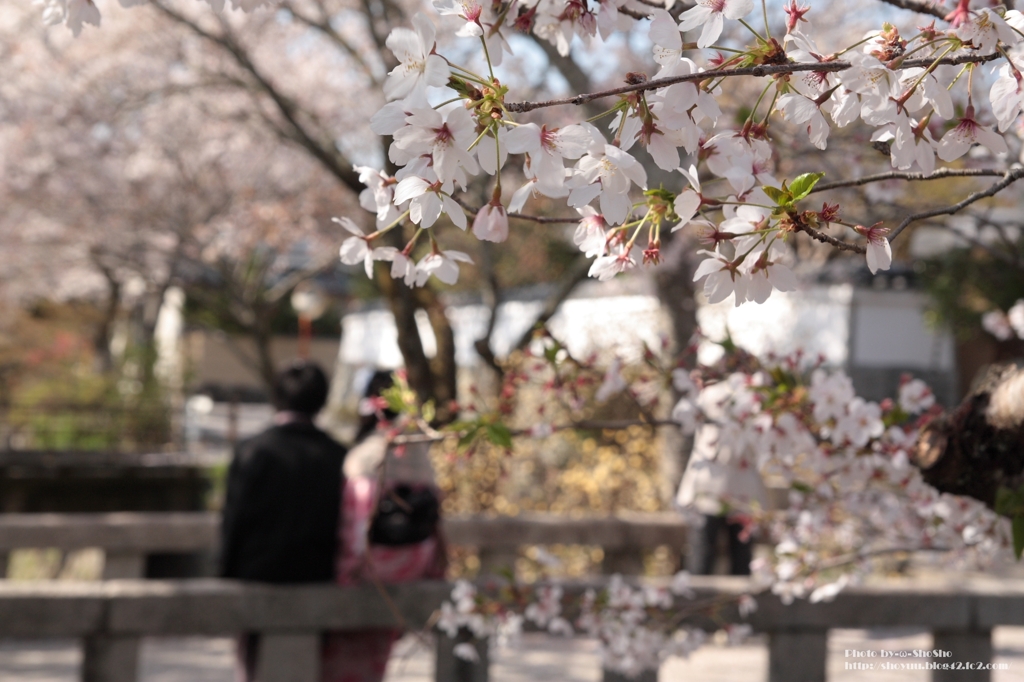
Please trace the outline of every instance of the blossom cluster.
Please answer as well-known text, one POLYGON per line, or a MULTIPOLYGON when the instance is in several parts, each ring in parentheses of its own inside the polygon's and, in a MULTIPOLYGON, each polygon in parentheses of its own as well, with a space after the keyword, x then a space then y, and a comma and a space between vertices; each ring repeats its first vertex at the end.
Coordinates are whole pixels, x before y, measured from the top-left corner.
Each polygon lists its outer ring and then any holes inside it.
MULTIPOLYGON (((1002 166, 1009 148, 1003 136, 1023 109, 1024 14, 959 1, 940 27, 934 22, 906 34, 888 23, 837 52, 824 51, 814 40, 810 9, 788 0, 784 36, 773 36, 765 5, 763 28, 752 26, 753 0, 702 2, 681 12, 668 0, 664 7, 627 0, 529 0, 487 3, 476 0, 432 0, 446 37, 475 42, 488 67, 482 74, 439 53, 438 28, 426 14, 416 13, 409 26, 394 27, 385 43, 400 63, 388 74, 383 90, 388 102, 370 121, 373 132, 394 138, 387 156, 399 169, 393 176, 367 167, 358 169, 367 188, 359 201, 376 215, 376 230, 367 234, 350 222, 340 258, 347 264, 363 264, 369 274, 375 261, 390 262, 392 276, 419 287, 432 276, 452 284, 469 255, 442 247, 436 226, 443 213, 453 225, 489 242, 505 241, 510 223, 536 196, 559 200, 580 213, 574 241, 593 262, 589 274, 602 280, 661 259, 662 230, 695 232, 707 245, 697 274, 709 299, 764 302, 773 290, 791 290, 797 281, 786 262, 796 232, 835 244, 843 241, 822 231, 838 228, 864 245, 844 245, 865 253, 871 272, 890 267, 889 227, 844 217, 836 204, 810 209, 808 197, 821 174, 809 173, 788 181, 774 178, 773 127, 779 117, 804 130, 810 143, 825 150, 831 131, 859 121, 872 129, 870 141, 887 149, 894 169, 933 174, 939 162, 955 162, 976 146, 1002 166), (541 103, 510 102, 510 87, 496 79, 494 69, 513 53, 512 32, 531 32, 566 56, 575 39, 588 45, 639 27, 647 31, 654 74, 630 73, 605 115, 611 120, 607 130, 587 121, 556 127, 541 120, 529 120, 527 112, 580 99, 541 103), (774 68, 755 104, 736 129, 720 107, 725 82, 741 76, 764 78, 750 68, 774 68), (490 200, 474 208, 461 198, 471 180, 478 176, 494 176, 490 200), (674 189, 648 189, 646 160, 678 176, 674 189), (380 246, 379 237, 408 221, 417 228, 405 245, 380 246), (975 93, 975 72, 995 59, 997 74, 985 96, 975 93), (523 184, 507 196, 502 184, 513 157, 520 159, 523 184), (737 44, 738 32, 751 36, 748 45, 737 44), (681 164, 681 152, 698 163, 681 164)), ((94 0, 38 0, 48 23, 66 23, 77 35, 83 23, 100 22, 94 0)), ((234 7, 252 11, 270 0, 231 0, 234 7)), ((209 0, 217 10, 224 0, 209 0)))
MULTIPOLYGON (((481 591, 465 580, 457 581, 450 599, 442 605, 437 625, 441 632, 454 639, 461 630, 467 630, 477 639, 493 638, 501 645, 513 644, 527 622, 556 636, 584 635, 598 641, 601 647, 602 664, 605 669, 634 677, 646 670, 656 670, 668 656, 687 656, 705 642, 706 634, 700 629, 680 628, 675 619, 677 598, 693 599, 688 573, 680 572, 664 587, 630 585, 620 575, 612 575, 604 590, 587 589, 571 606, 576 615, 570 620, 565 614, 564 607, 569 599, 560 585, 512 586, 493 594, 481 591)), ((478 654, 469 644, 456 646, 455 654, 473 661, 478 654)), ((731 640, 738 641, 750 628, 730 624, 726 630, 731 640)), ((748 596, 740 609, 745 614, 752 610, 753 600, 748 596)))
POLYGON ((756 578, 786 600, 808 596, 814 601, 834 595, 842 586, 872 571, 872 560, 879 555, 920 551, 948 552, 983 563, 1004 555, 1010 543, 1005 521, 978 501, 941 493, 926 483, 910 459, 920 431, 939 410, 930 389, 920 380, 904 378, 897 399, 875 403, 856 396, 850 378, 842 372, 802 368, 798 357, 726 374, 710 382, 695 371, 695 381, 684 373, 681 381, 691 387, 672 411, 689 431, 710 423, 716 426, 718 452, 748 454, 765 480, 788 491, 788 502, 783 509, 769 509, 763 502, 725 493, 720 500, 754 531, 772 539, 775 548, 772 558, 756 561, 752 567, 756 578))
MULTIPOLYGON (((1024 104, 1017 65, 1024 18, 1018 11, 968 10, 964 1, 944 32, 932 26, 907 39, 889 24, 842 53, 828 54, 819 49, 806 28, 809 9, 790 3, 788 29, 781 42, 755 34, 756 42, 728 60, 718 54, 702 65, 683 55, 685 32, 701 28, 697 48, 713 47, 727 20, 740 20, 754 9, 750 0, 728 2, 699 4, 675 18, 665 9, 645 7, 656 70, 653 78, 670 84, 627 92, 606 112, 613 117, 608 134, 586 121, 558 128, 517 120, 514 108, 506 105, 507 88, 490 75, 478 75, 437 55, 434 25, 421 14, 414 19, 415 30, 396 28, 388 43, 402 63, 389 76, 386 93, 392 101, 373 119, 374 131, 395 137, 388 158, 402 167, 394 178, 379 179, 364 205, 378 214, 378 233, 350 238, 369 241, 392 227, 381 216, 407 218, 421 228, 403 251, 362 249, 369 270, 370 259, 392 261, 393 275, 421 285, 429 275, 407 258, 418 236, 445 212, 453 224, 467 230, 464 206, 454 194, 479 172, 496 177, 491 201, 478 210, 471 230, 480 240, 501 241, 507 238, 509 214, 521 211, 533 195, 561 199, 581 214, 573 242, 594 261, 589 274, 602 280, 660 258, 661 229, 695 231, 707 245, 695 274, 710 301, 764 302, 773 290, 788 291, 797 287, 786 244, 799 231, 819 238, 819 231, 838 224, 863 237, 868 268, 873 272, 890 267, 889 228, 846 221, 835 204, 811 211, 804 206, 821 174, 807 174, 781 184, 774 176, 769 122, 778 116, 805 128, 810 142, 824 150, 831 129, 860 120, 875 130, 871 141, 887 145, 894 169, 935 172, 937 158, 953 162, 977 144, 1002 157, 1008 149, 1002 136, 980 120, 970 83, 975 64, 955 68, 942 61, 951 57, 1002 54, 1007 58, 988 96, 1001 132, 1009 128, 1024 104), (729 68, 759 64, 821 65, 821 70, 801 70, 771 80, 741 129, 718 128, 724 117, 716 99, 729 68), (679 173, 681 191, 649 190, 639 148, 662 170, 679 173), (524 184, 504 204, 500 174, 510 155, 522 155, 524 184), (702 187, 697 164, 680 166, 680 152, 693 156, 722 189, 710 193, 702 187), (968 80, 966 109, 958 117, 950 91, 961 80, 968 80), (431 107, 425 94, 433 85, 456 97, 431 107), (913 53, 926 65, 903 68, 902 63, 913 53), (378 190, 380 182, 395 184, 394 194, 378 190), (942 120, 951 121, 948 131, 936 138, 942 120), (830 68, 842 57, 843 69, 830 68), (761 101, 772 102, 758 114, 761 101), (646 248, 637 240, 646 232, 646 248)), ((546 2, 503 5, 435 0, 437 11, 463 21, 457 35, 480 40, 491 68, 510 50, 506 35, 513 29, 530 29, 565 53, 574 35, 588 41, 630 22, 615 3, 546 2)), ((446 261, 448 281, 457 266, 430 234, 432 258, 446 261)), ((345 263, 359 261, 352 247, 342 250, 345 263)), ((645 74, 626 78, 647 82, 645 74)))
POLYGON ((1004 341, 1014 338, 1024 339, 1024 299, 1019 300, 1005 313, 999 309, 993 309, 982 315, 982 327, 1000 341, 1004 341))

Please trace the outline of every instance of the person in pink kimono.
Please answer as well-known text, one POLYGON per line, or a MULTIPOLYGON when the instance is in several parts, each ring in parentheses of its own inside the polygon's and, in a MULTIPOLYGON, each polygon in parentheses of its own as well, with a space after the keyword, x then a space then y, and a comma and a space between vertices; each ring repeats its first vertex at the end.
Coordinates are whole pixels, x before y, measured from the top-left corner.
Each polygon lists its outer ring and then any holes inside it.
MULTIPOLYGON (((428 454, 429 442, 395 445, 389 442, 383 427, 394 418, 379 399, 381 393, 393 384, 390 373, 378 372, 371 378, 362 407, 363 417, 359 433, 344 462, 345 485, 342 500, 339 552, 337 557, 336 580, 340 585, 393 584, 425 579, 443 579, 446 567, 446 555, 439 524, 440 494, 428 454)), ((322 682, 380 682, 383 678, 393 643, 402 635, 401 630, 390 628, 328 634, 325 640, 322 668, 322 682)))

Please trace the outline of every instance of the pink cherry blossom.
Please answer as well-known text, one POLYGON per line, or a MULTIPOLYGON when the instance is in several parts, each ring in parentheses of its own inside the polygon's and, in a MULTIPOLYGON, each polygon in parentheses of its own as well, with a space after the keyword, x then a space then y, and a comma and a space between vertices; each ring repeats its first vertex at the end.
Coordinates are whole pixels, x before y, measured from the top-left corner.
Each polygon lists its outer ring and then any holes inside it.
POLYGON ((473 222, 472 232, 480 240, 495 242, 503 242, 508 238, 509 230, 508 216, 505 208, 498 202, 492 201, 480 209, 473 222))

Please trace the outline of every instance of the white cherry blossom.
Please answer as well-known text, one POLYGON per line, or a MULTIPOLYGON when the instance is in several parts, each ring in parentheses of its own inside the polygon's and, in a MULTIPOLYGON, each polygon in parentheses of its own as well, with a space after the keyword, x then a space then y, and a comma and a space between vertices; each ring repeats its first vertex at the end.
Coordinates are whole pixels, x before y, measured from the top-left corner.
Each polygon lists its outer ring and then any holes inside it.
POLYGON ((1019 338, 1024 339, 1024 298, 1016 302, 1007 312, 1007 321, 1019 338))
POLYGON ((629 251, 623 249, 616 253, 611 253, 597 257, 588 272, 588 276, 595 277, 601 281, 606 281, 615 277, 616 275, 636 267, 636 262, 629 251))
POLYGON ((429 86, 443 86, 447 84, 449 73, 449 67, 442 57, 431 53, 435 43, 435 27, 423 13, 417 13, 413 17, 414 30, 398 26, 392 30, 386 41, 386 45, 400 62, 388 75, 384 85, 384 95, 389 100, 402 99, 414 92, 421 92, 429 86))
POLYGON ((890 244, 886 236, 890 230, 879 223, 868 227, 856 226, 854 230, 866 237, 866 259, 869 270, 873 275, 879 270, 887 270, 891 267, 892 256, 890 244))
POLYGON ((985 145, 993 154, 1006 154, 1009 150, 1002 136, 995 132, 988 126, 983 126, 975 120, 973 107, 968 107, 967 111, 955 127, 949 130, 939 141, 937 151, 939 157, 944 161, 952 161, 964 155, 975 144, 985 145))
POLYGON ((593 147, 576 163, 577 174, 566 183, 571 188, 568 199, 569 206, 581 207, 599 197, 600 211, 611 225, 625 221, 631 210, 631 201, 629 197, 629 188, 634 183, 646 190, 646 173, 643 167, 628 153, 610 144, 601 144, 596 151, 593 147))
POLYGON ((401 205, 408 201, 411 221, 425 228, 431 227, 437 220, 443 210, 455 225, 461 229, 465 230, 467 226, 465 214, 462 208, 450 195, 441 188, 439 183, 431 183, 419 176, 410 176, 400 181, 394 190, 394 200, 396 204, 401 205))
POLYGON ((332 218, 332 221, 340 225, 347 231, 354 235, 343 241, 339 253, 341 261, 347 265, 363 264, 367 278, 373 278, 373 264, 375 260, 384 260, 389 251, 380 248, 376 249, 371 248, 365 232, 355 223, 347 217, 332 218))
POLYGON ((830 129, 819 105, 814 101, 800 94, 788 93, 778 97, 777 108, 787 120, 800 124, 806 124, 806 129, 811 143, 819 149, 825 149, 830 129))
MULTIPOLYGON (((433 276, 443 283, 451 285, 457 282, 459 275, 459 269, 458 262, 473 263, 472 259, 466 253, 452 250, 445 250, 441 251, 435 250, 420 260, 416 267, 418 271, 428 276, 433 276)), ((416 285, 422 285, 417 278, 416 285)))
POLYGON ((704 285, 704 293, 709 303, 714 304, 723 301, 731 294, 735 294, 735 305, 738 306, 746 300, 747 295, 748 279, 737 263, 726 257, 719 250, 713 251, 702 250, 697 252, 708 256, 696 269, 693 279, 696 282, 706 277, 704 285))
POLYGON ((935 403, 935 399, 934 395, 930 389, 924 382, 919 379, 913 379, 902 384, 899 389, 898 398, 899 405, 902 409, 911 414, 917 414, 928 409, 935 403))
POLYGON ((394 133, 393 147, 412 155, 430 154, 433 160, 432 169, 443 184, 454 179, 459 168, 475 175, 478 169, 476 158, 466 150, 476 137, 475 124, 470 114, 463 107, 455 107, 443 113, 431 108, 416 108, 406 119, 407 125, 394 133))
POLYGON ((993 82, 989 93, 992 110, 998 122, 998 128, 1000 132, 1006 131, 1014 121, 1024 106, 1024 90, 1021 73, 1017 68, 1009 64, 1004 64, 998 69, 999 77, 993 82))
POLYGON ((724 28, 724 19, 736 20, 742 18, 751 12, 754 6, 753 0, 698 0, 696 5, 680 15, 679 30, 686 31, 703 26, 702 32, 697 42, 698 48, 704 48, 714 44, 724 28))
POLYGON ((536 190, 548 196, 558 196, 563 190, 566 175, 563 158, 578 159, 586 153, 592 142, 591 132, 579 125, 571 125, 560 129, 556 128, 552 129, 531 122, 517 127, 508 132, 505 143, 510 153, 526 153, 529 157, 529 170, 536 182, 536 190))
POLYGON ((607 252, 607 232, 608 224, 604 217, 598 213, 590 206, 585 206, 577 209, 582 217, 574 233, 573 241, 575 245, 579 247, 586 257, 591 258, 603 255, 607 252))

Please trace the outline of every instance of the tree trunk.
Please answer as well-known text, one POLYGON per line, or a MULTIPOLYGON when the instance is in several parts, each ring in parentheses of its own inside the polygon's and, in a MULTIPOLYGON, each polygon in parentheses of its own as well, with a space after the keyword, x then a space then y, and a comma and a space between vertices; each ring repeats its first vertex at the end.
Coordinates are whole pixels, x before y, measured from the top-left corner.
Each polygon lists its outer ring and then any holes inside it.
POLYGON ((991 365, 959 406, 939 417, 926 427, 918 442, 914 462, 922 471, 924 480, 940 491, 972 497, 995 509, 997 494, 1001 487, 1016 491, 1024 482, 1024 367, 1020 364, 991 365))

